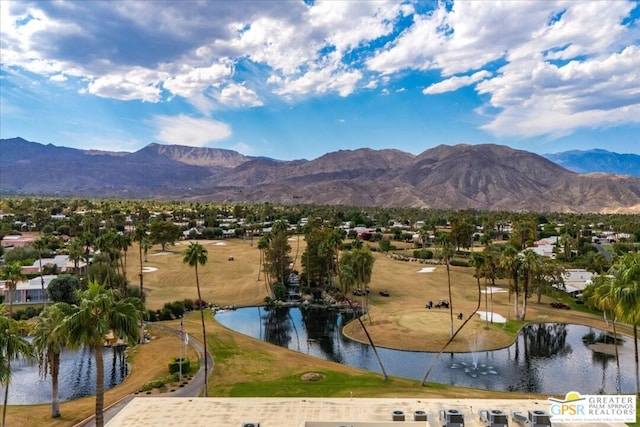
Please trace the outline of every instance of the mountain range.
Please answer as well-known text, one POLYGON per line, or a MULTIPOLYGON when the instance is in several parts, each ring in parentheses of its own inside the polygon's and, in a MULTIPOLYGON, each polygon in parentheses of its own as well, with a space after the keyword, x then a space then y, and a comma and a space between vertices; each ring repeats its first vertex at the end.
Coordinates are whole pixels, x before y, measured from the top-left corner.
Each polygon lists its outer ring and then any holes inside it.
POLYGON ((338 204, 364 206, 494 210, 629 213, 640 213, 640 177, 601 173, 584 174, 573 172, 539 155, 498 145, 441 145, 416 155, 392 149, 374 150, 368 148, 331 152, 313 160, 282 161, 268 158, 245 156, 232 150, 153 144, 132 153, 73 149, 12 138, 0 140, 0 191, 4 194, 23 194, 91 197, 152 198, 202 201, 269 202, 285 204, 338 204))
POLYGON ((599 149, 594 149, 585 151, 579 150, 574 150, 552 154, 543 154, 544 157, 564 167, 569 170, 580 173, 600 172, 611 173, 622 175, 640 176, 640 155, 632 154, 621 154, 599 149))

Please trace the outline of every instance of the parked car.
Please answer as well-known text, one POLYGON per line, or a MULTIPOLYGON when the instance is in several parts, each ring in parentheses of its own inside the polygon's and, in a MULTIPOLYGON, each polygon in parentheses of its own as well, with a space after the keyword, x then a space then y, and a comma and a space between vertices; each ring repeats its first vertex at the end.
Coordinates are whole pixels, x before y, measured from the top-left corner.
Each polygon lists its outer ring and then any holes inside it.
POLYGON ((439 411, 439 416, 440 424, 444 427, 464 427, 465 423, 464 420, 464 416, 460 410, 454 409, 444 409, 439 411))
POLYGON ((495 409, 484 409, 479 411, 479 420, 483 423, 485 427, 508 427, 508 415, 504 411, 495 409))

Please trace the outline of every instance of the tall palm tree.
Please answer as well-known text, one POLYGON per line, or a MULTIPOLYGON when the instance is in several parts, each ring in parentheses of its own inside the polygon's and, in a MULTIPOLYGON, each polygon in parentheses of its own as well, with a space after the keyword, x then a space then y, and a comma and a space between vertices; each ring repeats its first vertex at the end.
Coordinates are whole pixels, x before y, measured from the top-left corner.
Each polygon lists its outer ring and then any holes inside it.
POLYGON ((202 328, 204 352, 205 355, 204 360, 204 389, 205 397, 208 397, 208 378, 207 347, 207 340, 204 313, 204 305, 201 294, 198 271, 198 265, 205 265, 207 261, 207 250, 200 244, 193 241, 185 251, 184 255, 183 262, 188 264, 195 269, 196 284, 200 308, 202 328))
POLYGON ((58 386, 58 377, 60 369, 60 356, 67 342, 67 336, 64 332, 62 326, 67 315, 71 314, 72 311, 71 306, 65 303, 57 303, 50 306, 37 317, 33 328, 30 334, 33 338, 32 342, 39 365, 40 374, 44 377, 51 375, 52 394, 51 417, 54 418, 60 417, 58 386))
POLYGON ((444 233, 440 233, 438 240, 441 246, 441 256, 446 266, 448 285, 449 306, 450 314, 450 337, 452 338, 454 335, 453 308, 452 294, 451 287, 450 263, 450 259, 454 253, 454 249, 448 235, 444 233))
POLYGON ((95 418, 96 426, 104 427, 104 365, 102 349, 107 334, 112 333, 116 337, 123 339, 130 345, 137 343, 139 336, 138 322, 139 318, 139 311, 132 298, 119 300, 118 290, 108 289, 100 283, 94 281, 88 284, 87 290, 78 293, 80 302, 75 311, 66 318, 63 324, 63 333, 67 334, 69 347, 74 349, 84 346, 90 348, 94 354, 96 365, 96 391, 95 418))
POLYGON ((509 303, 512 291, 513 290, 515 291, 514 312, 514 316, 517 320, 519 316, 519 296, 518 273, 520 261, 517 249, 511 245, 507 245, 500 256, 500 265, 507 271, 509 287, 509 303))
POLYGON ((524 278, 523 279, 523 293, 522 310, 520 320, 524 321, 526 316, 527 306, 527 301, 530 295, 530 287, 532 279, 535 278, 540 270, 540 258, 537 253, 530 249, 523 251, 522 266, 524 278))
MULTIPOLYGON (((12 375, 11 362, 20 358, 33 359, 33 349, 30 343, 23 338, 26 334, 27 327, 25 323, 17 321, 8 316, 1 314, 0 317, 0 384, 5 386, 4 395, 2 422, 2 427, 6 427, 6 412, 8 396, 8 389, 12 375)), ((4 312, 4 305, 0 305, 0 314, 4 312)))
POLYGON ((133 236, 133 240, 139 243, 138 247, 139 251, 139 279, 140 293, 140 297, 144 302, 145 298, 144 294, 143 273, 143 242, 147 235, 147 230, 145 226, 141 224, 138 224, 135 229, 133 236))
POLYGON ((33 247, 36 251, 38 255, 39 261, 39 271, 41 286, 43 306, 43 309, 46 309, 46 300, 47 300, 44 288, 44 281, 42 263, 42 257, 44 252, 48 247, 47 240, 48 240, 46 236, 42 236, 33 242, 33 247))
POLYGON ((620 369, 616 326, 617 322, 616 307, 619 301, 616 297, 616 291, 614 282, 615 278, 609 275, 605 276, 596 276, 593 282, 596 287, 590 299, 590 303, 610 316, 612 320, 614 340, 614 346, 617 370, 616 383, 616 387, 617 393, 620 393, 620 369))
MULTIPOLYGON (((476 252, 472 252, 471 257, 470 264, 475 267, 475 276, 477 280, 478 287, 480 287, 480 278, 483 273, 483 268, 485 264, 485 258, 483 254, 476 252)), ((485 328, 489 328, 489 318, 488 299, 488 295, 486 283, 485 279, 485 310, 486 314, 485 319, 485 328)))
POLYGON ((13 298, 13 293, 16 289, 17 283, 26 279, 26 276, 22 272, 22 268, 21 264, 17 261, 4 265, 0 270, 0 278, 5 280, 5 288, 8 292, 9 308, 9 312, 10 316, 13 312, 12 310, 13 298))
MULTIPOLYGON (((362 316, 357 313, 349 298, 345 295, 352 285, 360 286, 363 283, 369 283, 374 259, 369 249, 365 248, 355 249, 342 253, 339 263, 338 269, 340 284, 343 287, 345 299, 361 326, 370 344, 376 358, 381 368, 383 380, 387 380, 388 376, 373 340, 362 320, 362 316), (364 252, 359 255, 355 255, 354 252, 364 252)), ((365 291, 365 299, 368 295, 365 291)))
POLYGON ((636 395, 640 396, 640 375, 638 345, 638 326, 640 323, 640 252, 628 253, 610 270, 619 285, 616 290, 616 297, 619 303, 617 307, 619 316, 625 321, 631 324, 633 328, 634 340, 635 383, 636 395))
POLYGON ((68 242, 67 247, 69 259, 74 263, 74 270, 79 284, 80 282, 80 273, 79 264, 84 254, 84 248, 82 242, 79 238, 74 237, 68 242))

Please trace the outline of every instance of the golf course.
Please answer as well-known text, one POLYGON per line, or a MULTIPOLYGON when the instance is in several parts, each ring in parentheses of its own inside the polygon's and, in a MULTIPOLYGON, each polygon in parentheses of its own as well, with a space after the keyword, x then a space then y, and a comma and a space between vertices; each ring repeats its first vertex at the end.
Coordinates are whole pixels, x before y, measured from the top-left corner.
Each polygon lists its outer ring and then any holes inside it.
MULTIPOLYGON (((532 395, 447 386, 430 383, 423 387, 417 381, 398 378, 384 380, 378 374, 315 358, 238 334, 218 324, 213 315, 207 315, 207 346, 215 361, 208 387, 208 395, 218 397, 285 396, 364 397, 396 397, 409 396, 455 398, 528 398, 532 395), (305 373, 321 373, 322 381, 307 381, 305 373)), ((455 330, 476 310, 478 303, 478 283, 472 267, 450 267, 451 298, 448 293, 448 277, 445 265, 396 260, 380 252, 374 252, 375 261, 368 297, 349 295, 353 303, 368 307, 369 315, 362 318, 376 346, 419 351, 440 351, 450 336, 451 318, 449 309, 425 308, 426 301, 450 300, 454 313, 453 324, 455 330), (387 290, 389 296, 380 295, 379 290, 387 290)), ((203 299, 210 304, 239 307, 262 305, 269 290, 260 271, 260 252, 254 242, 238 239, 198 241, 206 248, 208 261, 197 269, 203 299)), ((181 241, 163 251, 155 245, 142 262, 147 308, 156 310, 168 302, 197 298, 195 270, 183 262, 184 252, 190 241, 181 241)), ((132 393, 140 393, 145 384, 168 375, 168 362, 178 355, 179 344, 176 335, 158 326, 178 328, 179 319, 148 324, 151 341, 128 349, 130 373, 124 382, 105 393, 105 408, 132 393)), ((474 315, 446 350, 468 352, 471 345, 482 344, 477 350, 502 348, 511 344, 523 323, 513 319, 513 296, 509 296, 507 279, 498 280, 490 292, 485 292, 485 282, 481 278, 480 311, 493 312, 495 317, 506 321, 490 323, 474 315)), ((50 405, 14 405, 7 409, 7 425, 36 426, 74 426, 91 415, 94 409, 94 398, 90 396, 61 404, 61 418, 50 419, 50 405)), ((549 303, 563 296, 559 293, 543 296, 540 304, 534 294, 528 301, 526 322, 568 322, 608 328, 600 316, 583 311, 553 309, 549 303)), ((192 311, 183 320, 184 330, 195 339, 202 340, 200 314, 192 311)), ((137 284, 140 263, 137 250, 129 250, 127 263, 129 282, 137 284)), ((295 269, 300 269, 300 256, 304 250, 304 239, 294 236, 289 239, 295 269)), ((360 323, 353 321, 343 329, 350 339, 368 342, 360 323)), ((170 391, 171 384, 141 394, 154 394, 170 391)), ((189 358, 197 360, 195 352, 190 350, 189 358)), ((621 324, 617 331, 630 332, 621 324)))

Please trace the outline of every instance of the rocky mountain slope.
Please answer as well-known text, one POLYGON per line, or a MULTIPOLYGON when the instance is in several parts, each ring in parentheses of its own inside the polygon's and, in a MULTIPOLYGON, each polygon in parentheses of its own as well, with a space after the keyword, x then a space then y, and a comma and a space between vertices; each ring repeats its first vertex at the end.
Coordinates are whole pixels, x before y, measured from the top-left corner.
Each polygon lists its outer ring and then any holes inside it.
POLYGON ((230 150, 151 144, 134 153, 116 153, 82 150, 40 144, 14 138, 0 140, 0 191, 9 194, 19 193, 92 197, 176 198, 206 201, 244 201, 253 202, 338 204, 387 207, 410 206, 427 208, 583 212, 640 212, 640 178, 607 174, 580 174, 572 172, 538 155, 497 145, 443 145, 429 149, 417 156, 396 150, 343 150, 326 154, 314 160, 279 161, 274 159, 248 157, 230 150))

